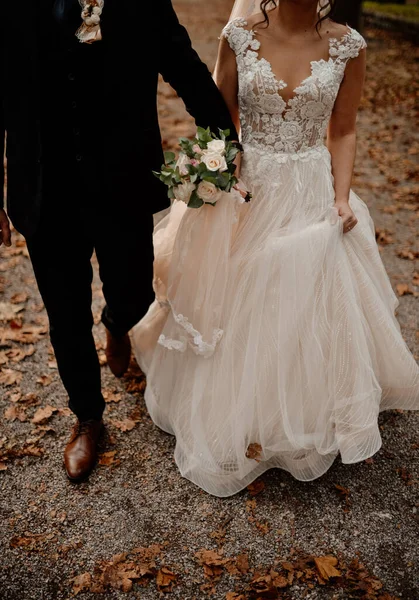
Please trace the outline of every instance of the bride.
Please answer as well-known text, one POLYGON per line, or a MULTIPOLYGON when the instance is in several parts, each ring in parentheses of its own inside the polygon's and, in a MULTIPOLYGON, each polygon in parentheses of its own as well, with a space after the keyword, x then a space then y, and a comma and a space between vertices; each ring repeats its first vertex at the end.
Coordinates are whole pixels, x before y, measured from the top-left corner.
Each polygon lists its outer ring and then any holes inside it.
POLYGON ((133 333, 136 358, 147 376, 146 402, 153 421, 162 429, 176 436, 175 458, 182 475, 213 495, 228 496, 241 490, 269 468, 280 467, 304 482, 323 475, 339 454, 347 465, 366 459, 379 450, 381 441, 377 418, 383 409, 419 409, 419 370, 402 337, 394 312, 397 304, 375 242, 374 229, 367 207, 350 188, 356 146, 355 119, 363 88, 366 55, 364 38, 353 29, 336 24, 327 16, 335 1, 291 0, 238 0, 221 40, 215 79, 240 129, 244 151, 241 168, 241 185, 253 193, 251 204, 241 204, 226 196, 214 206, 190 209, 177 200, 155 231, 155 302, 133 333))

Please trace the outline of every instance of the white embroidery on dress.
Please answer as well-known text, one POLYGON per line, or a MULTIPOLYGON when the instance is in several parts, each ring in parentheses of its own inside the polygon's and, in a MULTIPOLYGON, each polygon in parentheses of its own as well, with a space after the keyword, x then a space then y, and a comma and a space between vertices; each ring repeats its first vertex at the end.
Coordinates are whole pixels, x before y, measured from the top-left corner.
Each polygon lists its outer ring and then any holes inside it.
MULTIPOLYGON (((216 328, 213 332, 211 343, 205 342, 201 333, 195 329, 188 319, 188 318, 181 314, 176 314, 171 306, 174 320, 188 333, 190 337, 189 344, 190 348, 199 356, 207 358, 213 355, 216 347, 223 335, 224 331, 216 328)), ((174 349, 184 353, 188 343, 186 338, 182 337, 178 340, 168 338, 164 335, 160 335, 158 343, 170 350, 174 349)))
POLYGON ((359 55, 360 50, 366 46, 365 39, 352 28, 340 39, 332 38, 329 41, 329 60, 311 61, 311 74, 293 91, 294 95, 287 103, 278 92, 287 87, 286 83, 275 76, 271 64, 264 58, 260 58, 258 54, 261 44, 255 37, 255 31, 245 29, 248 22, 240 17, 230 22, 222 32, 236 55, 239 81, 239 90, 238 94, 242 143, 252 145, 260 150, 278 153, 297 154, 318 147, 323 146, 327 128, 343 77, 347 61, 359 55))

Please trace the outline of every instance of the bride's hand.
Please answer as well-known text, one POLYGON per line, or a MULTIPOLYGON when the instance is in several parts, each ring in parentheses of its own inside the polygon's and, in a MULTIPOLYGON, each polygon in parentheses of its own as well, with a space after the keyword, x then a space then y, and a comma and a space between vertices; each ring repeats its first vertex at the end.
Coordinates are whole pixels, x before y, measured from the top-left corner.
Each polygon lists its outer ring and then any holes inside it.
POLYGON ((234 163, 236 166, 235 177, 238 179, 240 179, 241 174, 242 154, 240 151, 236 156, 234 163))
POLYGON ((335 206, 338 211, 339 216, 342 218, 343 226, 343 234, 347 233, 353 229, 357 225, 358 221, 355 215, 350 207, 348 202, 336 202, 335 206))

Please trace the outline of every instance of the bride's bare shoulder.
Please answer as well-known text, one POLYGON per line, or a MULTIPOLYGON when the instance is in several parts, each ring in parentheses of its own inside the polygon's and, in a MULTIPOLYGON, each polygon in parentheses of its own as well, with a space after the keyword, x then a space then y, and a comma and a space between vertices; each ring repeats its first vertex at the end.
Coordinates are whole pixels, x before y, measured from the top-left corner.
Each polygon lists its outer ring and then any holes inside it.
POLYGON ((262 25, 265 20, 265 18, 263 14, 262 13, 258 13, 246 19, 247 25, 246 24, 246 29, 251 30, 256 26, 258 25, 262 25))
POLYGON ((337 23, 331 19, 325 19, 321 24, 320 28, 319 33, 328 37, 329 39, 332 38, 340 39, 346 35, 351 30, 348 26, 337 23))

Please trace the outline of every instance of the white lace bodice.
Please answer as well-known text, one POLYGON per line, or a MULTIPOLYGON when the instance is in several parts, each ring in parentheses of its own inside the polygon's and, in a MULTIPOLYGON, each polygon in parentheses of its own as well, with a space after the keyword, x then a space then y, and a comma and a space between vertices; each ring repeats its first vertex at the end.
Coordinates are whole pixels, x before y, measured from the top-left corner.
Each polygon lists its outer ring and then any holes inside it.
POLYGON ((366 44, 364 38, 352 28, 340 39, 333 38, 329 39, 329 60, 311 61, 311 73, 294 91, 294 95, 287 103, 278 92, 288 86, 285 82, 277 79, 269 62, 258 55, 261 44, 255 37, 255 31, 246 29, 247 23, 245 19, 239 18, 230 22, 223 30, 223 35, 236 55, 239 83, 239 106, 242 143, 258 147, 262 151, 270 151, 289 154, 301 153, 323 145, 329 120, 340 88, 348 60, 357 57, 366 44))

